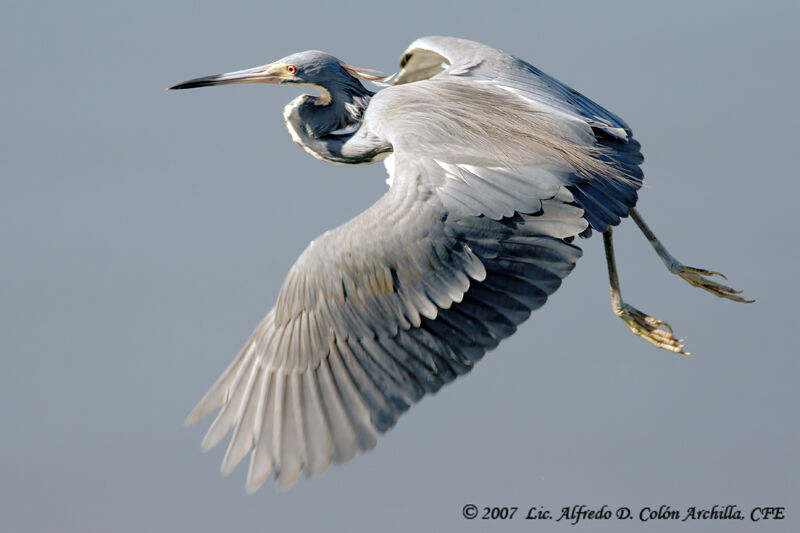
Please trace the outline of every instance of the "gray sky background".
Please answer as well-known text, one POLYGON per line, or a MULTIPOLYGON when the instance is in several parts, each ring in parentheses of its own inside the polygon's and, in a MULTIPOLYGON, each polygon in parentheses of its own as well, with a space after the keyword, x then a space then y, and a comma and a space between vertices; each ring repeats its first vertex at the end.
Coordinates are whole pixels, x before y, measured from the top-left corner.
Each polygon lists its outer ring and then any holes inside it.
POLYGON ((359 2, 26 2, 11 0, 0 9, 0 111, 0 528, 3 532, 266 531, 555 531, 572 529, 563 523, 464 521, 463 504, 560 507, 577 504, 643 507, 736 504, 746 512, 759 505, 787 505, 788 520, 772 523, 596 523, 577 526, 583 531, 797 531, 800 527, 798 400, 798 135, 798 2, 683 2, 407 2, 390 5, 359 2), (720 270, 758 302, 747 306, 717 299, 668 274, 630 220, 619 230, 617 243, 624 295, 632 304, 672 324, 694 355, 680 358, 635 338, 611 312, 601 238, 580 242, 586 255, 550 302, 467 376, 411 409, 371 452, 282 494, 269 483, 252 497, 244 494, 245 467, 224 479, 217 474, 225 446, 203 455, 198 446, 208 423, 185 430, 182 420, 272 305, 285 273, 311 238, 361 212, 385 191, 383 165, 347 168, 316 161, 294 145, 283 125, 282 108, 298 90, 246 85, 167 94, 163 88, 187 78, 259 65, 304 49, 323 49, 352 64, 394 72, 401 53, 413 39, 428 34, 458 35, 491 44, 524 58, 625 118, 644 147, 646 180, 640 210, 671 251, 685 263, 720 270))

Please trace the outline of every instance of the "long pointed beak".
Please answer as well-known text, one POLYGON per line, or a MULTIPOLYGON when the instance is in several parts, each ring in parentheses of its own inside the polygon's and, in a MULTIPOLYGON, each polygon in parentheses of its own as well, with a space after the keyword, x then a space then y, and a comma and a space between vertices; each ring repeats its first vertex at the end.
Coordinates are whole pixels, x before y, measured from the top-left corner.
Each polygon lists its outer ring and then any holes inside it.
POLYGON ((248 83, 260 83, 275 84, 279 83, 283 80, 292 78, 286 71, 284 65, 272 64, 252 68, 238 71, 192 79, 178 84, 168 88, 167 90, 173 90, 194 88, 218 85, 248 83))

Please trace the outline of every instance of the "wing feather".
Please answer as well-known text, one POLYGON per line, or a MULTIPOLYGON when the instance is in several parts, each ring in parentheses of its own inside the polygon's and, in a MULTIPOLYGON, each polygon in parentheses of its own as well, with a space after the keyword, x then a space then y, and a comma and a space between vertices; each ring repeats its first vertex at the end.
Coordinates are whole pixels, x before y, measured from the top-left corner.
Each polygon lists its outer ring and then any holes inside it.
POLYGON ((245 389, 241 406, 237 418, 240 422, 236 425, 230 442, 222 462, 221 471, 222 475, 229 475, 252 448, 254 436, 253 431, 256 420, 256 414, 260 392, 260 388, 263 384, 261 377, 263 370, 261 365, 257 363, 253 368, 245 389))
POLYGON ((306 437, 306 468, 309 475, 314 476, 320 475, 328 469, 333 451, 333 444, 323 410, 315 372, 309 372, 298 375, 302 383, 301 391, 304 431, 306 437))
POLYGON ((396 405, 392 405, 392 403, 376 382, 377 376, 371 373, 360 363, 347 342, 336 341, 336 348, 358 391, 370 410, 370 420, 377 431, 384 432, 394 425, 399 413, 406 409, 398 410, 396 405))
POLYGON ((358 449, 356 434, 352 427, 333 379, 330 367, 330 356, 320 364, 316 371, 320 394, 320 401, 323 408, 331 435, 333 447, 331 458, 332 462, 346 462, 354 457, 358 449))
POLYGON ((246 490, 251 493, 257 490, 266 480, 273 468, 275 458, 273 454, 273 435, 275 411, 275 373, 267 370, 264 374, 264 383, 262 387, 262 395, 257 412, 257 425, 259 429, 256 433, 256 438, 246 482, 246 490))
POLYGON ((357 390, 347 369, 334 345, 331 350, 329 361, 333 377, 341 398, 344 409, 354 433, 357 449, 361 451, 372 449, 378 440, 375 430, 370 422, 370 413, 363 399, 357 390))
POLYGON ((274 438, 274 447, 276 456, 279 457, 276 481, 279 488, 286 489, 294 485, 302 472, 304 458, 306 454, 305 447, 305 440, 302 434, 302 414, 300 410, 299 389, 297 383, 298 372, 290 372, 285 374, 279 374, 278 387, 276 391, 276 422, 274 438))

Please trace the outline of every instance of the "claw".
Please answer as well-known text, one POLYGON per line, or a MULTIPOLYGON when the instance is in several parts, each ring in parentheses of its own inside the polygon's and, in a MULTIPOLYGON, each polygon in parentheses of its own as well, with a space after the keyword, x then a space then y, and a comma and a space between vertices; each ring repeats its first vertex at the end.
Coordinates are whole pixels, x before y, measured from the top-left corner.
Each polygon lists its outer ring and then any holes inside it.
POLYGON ((703 289, 719 297, 742 303, 751 303, 756 300, 750 300, 737 296, 743 292, 716 282, 702 276, 719 276, 727 281, 727 277, 724 274, 714 271, 693 267, 678 264, 673 271, 686 281, 692 285, 703 289))
POLYGON ((692 267, 682 265, 678 267, 678 271, 687 272, 708 276, 713 276, 715 275, 721 277, 726 280, 728 279, 725 275, 719 272, 693 267, 692 267))
POLYGON ((650 316, 627 304, 623 303, 621 308, 617 314, 634 334, 641 337, 657 347, 683 355, 690 355, 690 352, 684 351, 683 339, 675 339, 673 329, 668 323, 650 316))

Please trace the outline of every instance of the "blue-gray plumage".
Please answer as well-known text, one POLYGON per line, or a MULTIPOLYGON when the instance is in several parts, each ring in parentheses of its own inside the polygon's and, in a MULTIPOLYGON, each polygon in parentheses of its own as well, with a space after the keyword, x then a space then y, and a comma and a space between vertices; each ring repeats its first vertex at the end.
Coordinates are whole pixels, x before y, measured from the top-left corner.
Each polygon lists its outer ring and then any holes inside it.
POLYGON ((234 361, 186 419, 190 425, 221 407, 202 444, 208 450, 234 430, 221 470, 228 474, 252 448, 247 488, 255 491, 274 468, 279 487, 292 486, 304 468, 309 475, 321 474, 333 462, 342 462, 375 445, 378 434, 387 431, 408 407, 465 372, 548 300, 582 255, 572 239, 602 231, 607 253, 613 308, 633 332, 659 347, 685 354, 669 326, 621 301, 610 230, 630 213, 672 273, 719 296, 745 302, 736 291, 705 278, 715 273, 682 265, 669 254, 634 209, 642 179, 640 146, 622 119, 524 61, 483 44, 447 37, 429 37, 416 40, 402 56, 401 69, 392 84, 376 94, 362 86, 362 80, 381 82, 387 80, 317 51, 301 52, 261 67, 191 80, 172 87, 178 89, 237 83, 268 83, 312 87, 321 94, 299 96, 285 108, 284 117, 293 140, 316 158, 340 164, 361 164, 386 159, 390 188, 386 194, 360 216, 314 240, 290 270, 275 304, 234 361))

